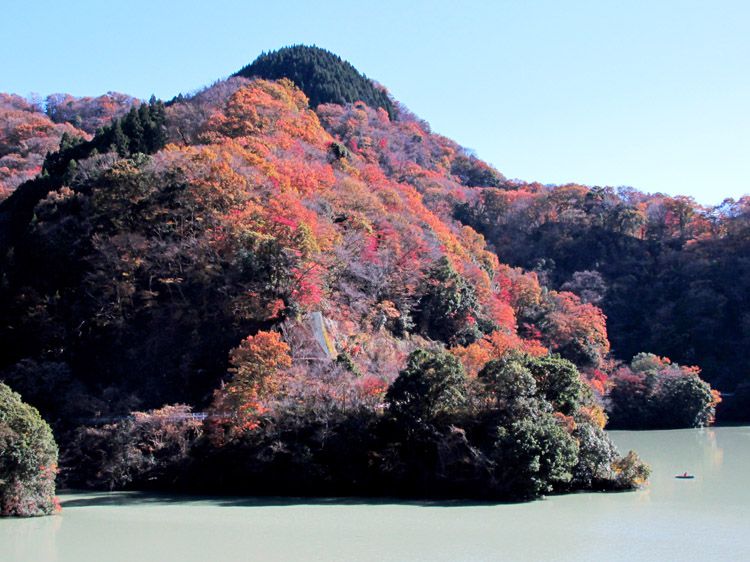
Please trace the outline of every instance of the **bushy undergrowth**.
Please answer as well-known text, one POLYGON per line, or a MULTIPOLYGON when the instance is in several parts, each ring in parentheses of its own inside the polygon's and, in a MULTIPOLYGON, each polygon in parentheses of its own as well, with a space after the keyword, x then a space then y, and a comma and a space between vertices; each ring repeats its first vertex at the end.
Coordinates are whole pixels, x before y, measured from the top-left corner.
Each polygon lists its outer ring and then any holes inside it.
POLYGON ((523 500, 550 493, 584 489, 612 490, 636 487, 648 477, 648 469, 633 453, 621 458, 601 427, 592 396, 573 365, 559 357, 535 358, 518 353, 491 362, 474 378, 467 377, 459 361, 447 352, 416 350, 385 394, 382 406, 353 401, 346 405, 333 399, 310 396, 279 402, 267 409, 258 407, 250 420, 248 411, 216 413, 201 423, 186 417, 186 409, 166 408, 100 428, 80 429, 71 451, 70 463, 87 467, 73 476, 73 484, 107 488, 152 488, 240 494, 317 495, 373 495, 523 500))

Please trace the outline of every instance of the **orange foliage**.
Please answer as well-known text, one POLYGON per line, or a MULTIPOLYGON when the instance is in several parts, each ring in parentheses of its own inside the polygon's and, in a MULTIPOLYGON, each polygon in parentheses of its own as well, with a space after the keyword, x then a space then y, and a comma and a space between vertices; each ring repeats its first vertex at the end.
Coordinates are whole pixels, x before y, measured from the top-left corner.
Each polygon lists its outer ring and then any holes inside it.
POLYGON ((581 406, 579 412, 582 415, 592 423, 603 430, 607 422, 607 416, 603 408, 597 404, 586 406, 581 406))
POLYGON ((285 148, 290 147, 296 138, 321 147, 332 139, 322 128, 315 113, 309 109, 307 97, 289 80, 283 79, 276 82, 256 80, 232 93, 223 110, 215 113, 208 122, 208 129, 229 137, 240 137, 254 135, 264 135, 273 138, 276 143, 285 148))
POLYGON ((373 376, 368 376, 363 379, 360 385, 360 388, 363 398, 375 399, 379 401, 383 400, 389 385, 387 381, 379 377, 373 376))
POLYGON ((709 424, 713 424, 715 421, 715 415, 716 407, 723 401, 720 391, 716 389, 712 389, 711 392, 712 399, 710 405, 711 408, 714 413, 710 417, 708 421, 709 424))
POLYGON ((577 425, 573 417, 559 412, 554 412, 553 415, 558 423, 569 433, 572 433, 576 429, 577 425))
POLYGON ((55 123, 45 114, 22 98, 6 94, 0 94, 0 200, 11 193, 18 185, 33 178, 40 173, 46 154, 58 150, 62 136, 66 133, 72 137, 79 137, 87 141, 91 135, 67 123, 55 123))
MULTIPOLYGON (((364 322, 381 329, 401 316, 401 307, 415 298, 424 270, 445 254, 454 268, 474 288, 481 316, 501 328, 473 344, 452 350, 462 359, 469 373, 475 374, 487 360, 516 349, 539 355, 547 353, 542 341, 554 350, 570 348, 593 354, 599 362, 610 350, 602 311, 569 293, 545 293, 535 275, 504 266, 488 248, 482 235, 447 218, 454 203, 475 196, 454 182, 450 161, 460 150, 446 139, 432 135, 417 121, 391 122, 360 103, 348 108, 325 106, 313 113, 301 91, 288 81, 255 80, 241 85, 214 109, 205 129, 212 144, 201 148, 184 147, 197 203, 223 211, 213 217, 212 239, 223 255, 246 247, 248 239, 273 240, 295 261, 289 266, 290 286, 285 298, 297 312, 324 310, 343 323, 364 322), (340 259, 358 261, 357 274, 384 292, 362 312, 353 315, 352 304, 336 296, 331 303, 331 251, 340 259), (518 335, 517 312, 532 310, 544 310, 543 318, 523 327, 526 340, 518 335), (330 162, 328 148, 333 141, 344 141, 353 153, 330 162), (385 314, 375 308, 380 301, 391 302, 394 314, 385 314), (318 114, 333 135, 324 132, 318 114)), ((548 221, 585 202, 588 189, 570 184, 547 198, 542 187, 528 186, 510 193, 492 189, 493 204, 510 208, 537 205, 548 221)), ((253 301, 246 296, 236 300, 237 312, 248 319, 269 315, 270 302, 253 301)))
POLYGON ((606 318, 600 309, 589 303, 584 303, 573 293, 551 291, 554 307, 547 317, 547 331, 546 336, 553 350, 557 350, 572 346, 582 350, 577 353, 589 355, 587 360, 598 366, 609 352, 610 345, 607 337, 606 318))
POLYGON ((449 350, 457 356, 462 363, 466 372, 470 376, 475 376, 488 361, 499 358, 511 351, 521 351, 533 356, 542 356, 547 354, 548 350, 537 342, 521 339, 515 332, 495 331, 478 341, 466 346, 457 346, 449 350))
POLYGON ((329 189, 335 184, 335 178, 331 165, 326 163, 308 162, 303 160, 286 158, 282 159, 276 158, 273 162, 273 171, 269 172, 269 177, 275 187, 282 191, 293 190, 303 196, 309 196, 329 189))
POLYGON ((280 371, 291 366, 290 349, 277 332, 260 331, 254 336, 249 336, 230 352, 230 366, 231 380, 215 393, 213 409, 223 414, 232 413, 239 419, 240 423, 253 425, 257 423, 255 417, 265 411, 264 400, 274 396, 278 391, 282 382, 280 371))

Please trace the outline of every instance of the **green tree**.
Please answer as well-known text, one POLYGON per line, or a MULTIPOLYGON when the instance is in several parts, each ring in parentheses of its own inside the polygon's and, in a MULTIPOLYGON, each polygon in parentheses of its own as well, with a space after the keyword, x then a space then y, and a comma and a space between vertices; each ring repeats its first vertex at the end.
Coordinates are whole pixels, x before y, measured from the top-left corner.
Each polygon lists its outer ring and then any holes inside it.
POLYGON ((12 391, 7 385, 0 383, 0 516, 29 516, 49 514, 55 510, 55 478, 58 455, 58 450, 50 427, 41 417, 35 408, 23 402, 20 395, 12 391))
POLYGON ((501 486, 522 497, 534 497, 540 494, 552 491, 556 485, 566 484, 571 481, 573 468, 577 465, 579 448, 575 439, 563 429, 554 417, 548 413, 542 413, 537 416, 519 419, 506 426, 498 427, 493 457, 496 463, 496 477, 501 486))
POLYGON ((659 400, 661 419, 666 420, 669 425, 675 427, 695 427, 707 425, 713 416, 713 398, 710 385, 704 381, 695 373, 682 376, 670 376, 665 378, 661 384, 659 400))
POLYGON ((479 302, 475 291, 471 284, 455 271, 447 257, 443 257, 428 271, 417 310, 417 322, 422 332, 430 337, 452 344, 467 345, 479 339, 482 333, 479 329, 477 322, 479 315, 479 302))
MULTIPOLYGON (((121 125, 123 131, 129 140, 128 148, 130 154, 147 151, 144 142, 144 127, 138 108, 137 110, 134 106, 122 120, 121 125)), ((145 114, 148 121, 148 111, 145 114)))
POLYGON ((527 367, 525 357, 518 354, 507 354, 501 358, 489 361, 478 374, 478 380, 482 382, 490 401, 495 408, 512 408, 523 404, 534 398, 537 392, 537 384, 532 373, 527 367))
POLYGON ((114 123, 107 136, 111 138, 111 146, 120 156, 124 157, 129 154, 130 142, 128 137, 124 132, 120 119, 114 122, 114 123))
POLYGON ((526 366, 531 372, 535 378, 540 395, 550 402, 555 410, 567 415, 570 415, 575 412, 585 397, 586 390, 576 366, 571 362, 558 356, 549 356, 545 357, 527 357, 526 366))
POLYGON ((573 471, 573 483, 583 488, 612 488, 613 470, 613 464, 618 458, 617 451, 606 432, 599 427, 589 422, 579 422, 574 433, 576 439, 579 445, 579 452, 578 461, 573 471))
POLYGON ((166 142, 165 124, 166 118, 164 103, 152 96, 147 106, 142 105, 148 109, 143 112, 149 117, 145 118, 143 116, 141 121, 145 123, 144 134, 144 141, 146 150, 150 153, 154 153, 163 148, 166 142))
POLYGON ((406 366, 389 388, 386 395, 386 403, 391 414, 397 419, 410 425, 415 424, 431 423, 443 415, 456 413, 465 405, 467 397, 467 380, 462 366, 456 357, 446 352, 418 349, 410 355, 406 366))

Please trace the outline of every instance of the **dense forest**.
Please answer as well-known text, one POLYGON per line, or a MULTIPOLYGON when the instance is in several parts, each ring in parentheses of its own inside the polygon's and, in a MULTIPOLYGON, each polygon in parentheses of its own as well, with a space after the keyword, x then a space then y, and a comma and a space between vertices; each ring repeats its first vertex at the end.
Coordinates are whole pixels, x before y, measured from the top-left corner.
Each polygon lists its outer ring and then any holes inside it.
POLYGON ((690 198, 643 194, 632 189, 592 188, 576 185, 549 187, 508 181, 502 188, 484 190, 478 200, 457 206, 456 217, 485 235, 498 252, 501 261, 536 272, 547 286, 572 292, 601 308, 607 317, 608 332, 614 357, 626 359, 645 349, 689 365, 700 365, 703 377, 728 395, 719 415, 725 419, 748 420, 750 388, 750 197, 724 201, 719 207, 703 207, 690 198))
MULTIPOLYGON (((700 376, 699 364, 718 387, 732 390, 743 381, 741 372, 723 373, 723 349, 742 355, 744 294, 727 293, 726 317, 710 310, 707 284, 682 287, 678 263, 691 252, 726 252, 725 273, 705 265, 713 280, 748 277, 733 250, 743 241, 743 201, 712 216, 694 206, 683 224, 665 210, 681 199, 572 186, 558 188, 512 182, 452 141, 441 136, 344 61, 318 48, 295 47, 264 55, 236 75, 189 96, 143 102, 122 96, 76 99, 58 95, 43 105, 7 95, 0 109, 0 148, 19 167, 7 170, 0 225, 0 378, 50 422, 61 448, 59 481, 67 485, 108 488, 145 488, 281 494, 384 494, 521 499, 577 489, 622 489, 639 485, 649 472, 635 454, 619 455, 603 430, 608 418, 617 427, 688 427, 711 423, 720 397, 700 376), (664 291, 646 332, 626 290, 664 291), (701 341, 730 326, 740 327, 720 348, 701 341), (668 330, 690 340, 692 348, 671 341, 668 330), (703 306, 694 326, 681 317, 703 306)), ((12 429, 0 416, 0 439, 12 429)), ((20 464, 0 465, 14 475, 20 464)))

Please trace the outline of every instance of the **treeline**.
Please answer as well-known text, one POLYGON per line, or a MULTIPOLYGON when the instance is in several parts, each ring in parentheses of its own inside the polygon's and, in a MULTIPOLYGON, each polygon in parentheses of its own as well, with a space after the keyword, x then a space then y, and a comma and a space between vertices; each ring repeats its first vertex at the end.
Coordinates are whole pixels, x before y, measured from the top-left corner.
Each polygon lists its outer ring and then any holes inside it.
POLYGON ((0 201, 7 197, 21 184, 35 177, 40 173, 46 154, 57 151, 62 135, 66 133, 84 137, 88 136, 86 132, 78 129, 66 122, 58 123, 53 121, 43 112, 42 108, 19 96, 7 94, 0 94, 0 201))
POLYGON ((46 114, 55 123, 69 123, 77 128, 94 135, 99 129, 109 126, 115 120, 121 118, 131 109, 140 105, 141 101, 128 95, 116 92, 110 92, 96 97, 76 97, 69 94, 59 93, 48 95, 41 106, 46 114))
POLYGON ((121 118, 131 109, 142 103, 135 98, 114 92, 96 97, 75 97, 68 94, 51 94, 44 99, 36 98, 27 99, 13 94, 0 94, 0 200, 10 195, 15 188, 38 175, 41 171, 46 155, 57 151, 64 133, 70 138, 89 140, 99 130, 110 126, 114 120, 121 118))
POLYGON ((132 108, 122 117, 99 129, 94 137, 89 142, 79 138, 73 138, 67 134, 62 137, 59 150, 46 157, 42 171, 52 176, 60 176, 69 171, 70 166, 75 166, 76 161, 94 156, 99 153, 114 152, 123 157, 138 153, 151 154, 162 148, 165 142, 165 108, 162 102, 153 97, 149 102, 132 108))

